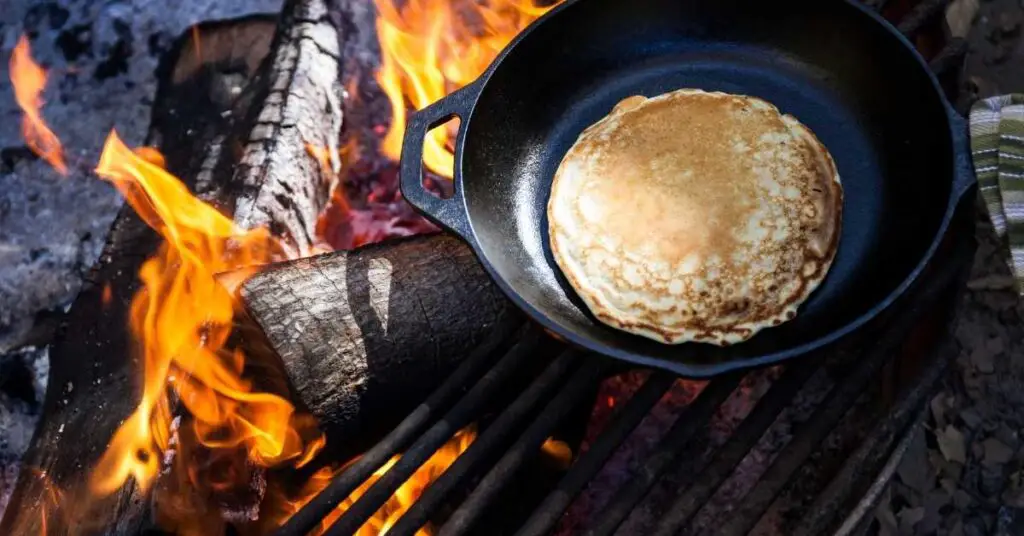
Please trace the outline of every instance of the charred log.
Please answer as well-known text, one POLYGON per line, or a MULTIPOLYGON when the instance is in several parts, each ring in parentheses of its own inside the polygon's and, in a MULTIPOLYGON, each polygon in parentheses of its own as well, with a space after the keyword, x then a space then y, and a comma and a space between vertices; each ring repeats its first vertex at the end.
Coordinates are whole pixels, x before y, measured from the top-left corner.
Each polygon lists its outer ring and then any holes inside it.
POLYGON ((354 440, 377 437, 420 403, 461 361, 475 351, 494 350, 524 321, 519 313, 491 281, 467 245, 447 235, 438 234, 391 241, 354 250, 322 255, 270 266, 244 283, 240 291, 245 307, 283 363, 296 397, 317 417, 328 438, 328 446, 352 449, 354 440))
MULTIPOLYGON (((320 161, 306 150, 306 143, 328 145, 338 136, 341 120, 338 50, 344 47, 336 29, 346 16, 341 7, 318 0, 290 0, 275 28, 275 18, 255 17, 197 26, 198 44, 190 31, 181 37, 158 71, 160 81, 147 142, 163 151, 167 167, 202 198, 225 209, 242 229, 268 225, 294 252, 307 250, 317 214, 327 199, 330 171, 316 168, 320 161), (291 173, 286 166, 318 172, 291 173), (287 191, 288 204, 276 199, 287 191)), ((125 206, 115 220, 102 253, 60 327, 50 353, 50 376, 42 415, 0 529, 2 534, 63 533, 138 534, 148 521, 149 501, 131 482, 103 500, 89 500, 86 482, 90 469, 99 458, 118 425, 136 407, 142 373, 127 330, 129 302, 140 286, 136 275, 141 264, 156 251, 162 239, 125 206)))

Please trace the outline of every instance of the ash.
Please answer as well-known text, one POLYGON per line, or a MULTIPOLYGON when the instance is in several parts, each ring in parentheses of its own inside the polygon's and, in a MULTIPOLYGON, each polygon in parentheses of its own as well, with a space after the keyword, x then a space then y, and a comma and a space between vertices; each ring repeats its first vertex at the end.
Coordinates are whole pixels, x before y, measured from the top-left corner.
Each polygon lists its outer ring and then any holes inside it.
POLYGON ((169 4, 153 0, 120 1, 62 0, 54 1, 4 0, 0 14, 0 118, 0 266, 0 517, 18 472, 18 461, 29 444, 45 389, 48 363, 46 348, 57 319, 78 292, 83 275, 96 260, 109 227, 123 201, 114 189, 91 174, 106 135, 113 127, 129 145, 143 145, 156 86, 155 69, 160 58, 177 36, 195 22, 280 10, 282 0, 183 0, 169 4), (20 130, 21 113, 16 104, 9 81, 8 60, 19 35, 28 34, 34 59, 50 71, 42 115, 64 144, 70 171, 64 178, 34 156, 24 145, 20 130))
POLYGON ((48 373, 48 352, 46 348, 27 347, 7 354, 0 354, 0 516, 5 508, 16 481, 19 471, 19 460, 28 447, 42 405, 48 373))

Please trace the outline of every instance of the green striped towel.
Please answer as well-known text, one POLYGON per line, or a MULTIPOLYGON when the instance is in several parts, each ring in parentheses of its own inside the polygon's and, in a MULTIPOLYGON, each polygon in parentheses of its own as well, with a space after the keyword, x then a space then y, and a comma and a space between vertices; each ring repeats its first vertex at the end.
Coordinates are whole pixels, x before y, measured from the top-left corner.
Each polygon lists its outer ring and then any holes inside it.
POLYGON ((1010 249, 1008 261, 1016 279, 1018 291, 1024 295, 1024 94, 1013 94, 989 98, 978 102, 972 108, 970 115, 971 150, 979 188, 997 235, 1007 240, 1010 249))

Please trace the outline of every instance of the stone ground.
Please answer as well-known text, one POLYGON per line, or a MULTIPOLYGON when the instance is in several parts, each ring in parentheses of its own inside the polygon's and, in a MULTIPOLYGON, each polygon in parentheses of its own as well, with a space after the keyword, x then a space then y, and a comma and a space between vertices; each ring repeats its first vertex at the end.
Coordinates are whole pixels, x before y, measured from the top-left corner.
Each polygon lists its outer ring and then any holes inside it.
POLYGON ((46 352, 22 346, 45 343, 51 321, 77 294, 81 278, 99 254, 109 225, 122 201, 114 189, 91 175, 106 134, 114 127, 130 146, 143 143, 149 122, 150 108, 156 87, 154 71, 160 56, 175 38, 195 22, 280 10, 281 0, 194 0, 167 2, 152 0, 62 0, 47 2, 29 0, 1 0, 0 5, 0 165, 0 514, 17 473, 17 462, 28 445, 45 386, 47 367, 46 352), (21 114, 12 95, 7 60, 20 34, 29 34, 34 58, 50 70, 44 117, 64 143, 70 169, 68 177, 62 177, 24 148, 19 126, 21 114))
MULTIPOLYGON (((35 57, 52 71, 44 114, 66 146, 72 174, 62 178, 24 149, 18 126, 21 119, 8 83, 7 61, 0 62, 0 209, 0 515, 17 471, 17 460, 28 445, 47 378, 46 352, 31 345, 45 345, 53 318, 75 297, 81 277, 97 256, 109 224, 121 202, 114 190, 89 174, 106 133, 114 126, 129 145, 143 142, 155 85, 153 71, 162 50, 192 22, 280 9, 281 0, 188 0, 169 4, 152 0, 60 1, 6 0, 0 12, 0 56, 7 59, 20 33, 29 32, 35 57)), ((965 349, 930 406, 929 429, 913 447, 877 516, 881 534, 1024 534, 1024 527, 1017 526, 1024 501, 1024 306, 1014 293, 1001 248, 983 216, 979 216, 979 248, 956 335, 965 349)), ((993 0, 980 3, 967 64, 969 85, 979 96, 1024 90, 1024 46, 1020 38, 1021 0, 993 0)))
MULTIPOLYGON (((1024 320, 1024 299, 1017 297, 1005 258, 1005 246, 997 239, 979 203, 977 226, 978 249, 974 262, 968 290, 960 307, 960 321, 955 334, 963 348, 938 394, 931 400, 925 433, 916 438, 899 467, 887 500, 878 509, 879 535, 931 535, 971 536, 989 534, 1024 535, 1024 320)), ((976 4, 980 7, 969 37, 970 47, 966 64, 966 85, 976 98, 1011 92, 1024 92, 1024 42, 1021 38, 1024 6, 1019 0, 956 0, 960 4, 976 4)))

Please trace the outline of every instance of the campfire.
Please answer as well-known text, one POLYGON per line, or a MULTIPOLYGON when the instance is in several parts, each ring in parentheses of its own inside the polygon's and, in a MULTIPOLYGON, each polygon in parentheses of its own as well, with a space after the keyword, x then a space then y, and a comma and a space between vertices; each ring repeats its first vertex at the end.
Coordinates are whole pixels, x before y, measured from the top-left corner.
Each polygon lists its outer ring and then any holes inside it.
MULTIPOLYGON (((688 381, 664 372, 629 369, 572 350, 527 323, 486 274, 469 248, 418 215, 398 192, 398 164, 407 116, 475 80, 513 38, 554 5, 530 0, 288 0, 279 15, 198 24, 180 37, 163 62, 147 145, 132 148, 111 130, 101 153, 76 162, 64 156, 59 124, 46 124, 46 70, 33 61, 28 38, 22 37, 9 63, 26 145, 58 173, 83 165, 119 191, 128 203, 112 227, 107 244, 53 346, 46 409, 0 530, 13 534, 134 534, 154 530, 178 534, 461 534, 486 527, 528 533, 575 533, 585 526, 605 535, 620 527, 650 534, 659 516, 629 515, 649 493, 677 524, 692 521, 695 533, 736 512, 736 530, 784 526, 782 497, 806 510, 838 492, 827 486, 846 475, 834 463, 854 451, 880 466, 911 418, 917 384, 868 388, 902 340, 890 334, 863 356, 845 348, 812 367, 775 368, 708 381, 688 381), (870 388, 893 411, 893 431, 861 444, 878 407, 842 419, 870 388), (785 486, 826 436, 811 498, 785 486)), ((450 194, 457 120, 431 130, 425 138, 423 183, 441 197, 450 194)), ((920 305, 937 303, 946 284, 936 284, 920 305)), ((830 502, 829 517, 807 523, 843 521, 830 502)), ((910 332, 917 315, 892 322, 910 332)), ((866 489, 873 481, 861 479, 843 493, 866 489)), ((935 381, 923 364, 914 381, 935 381)), ((935 280, 951 281, 956 263, 935 280)))
MULTIPOLYGON (((106 446, 85 477, 73 483, 62 474, 59 483, 42 470, 36 475, 38 483, 60 501, 44 502, 36 512, 20 516, 18 528, 97 530, 109 521, 90 522, 112 496, 127 493, 153 497, 156 526, 177 533, 223 533, 229 525, 245 533, 265 533, 275 528, 324 487, 347 462, 343 457, 317 456, 324 450, 358 456, 343 433, 327 435, 309 410, 297 408, 279 387, 288 377, 272 377, 235 328, 244 308, 233 288, 272 263, 433 230, 429 223, 392 205, 401 204, 391 168, 398 156, 408 107, 420 108, 477 77, 510 39, 548 8, 504 0, 488 3, 419 0, 397 4, 378 0, 376 26, 382 60, 372 79, 359 72, 346 73, 344 45, 355 40, 334 23, 310 21, 318 17, 352 17, 348 7, 310 0, 287 3, 263 75, 281 84, 250 88, 263 101, 252 105, 257 124, 240 141, 249 141, 234 178, 204 167, 191 167, 154 147, 128 148, 112 130, 94 172, 119 190, 138 219, 148 227, 156 250, 137 268, 137 283, 124 277, 101 282, 99 314, 124 307, 127 359, 138 362, 125 386, 139 386, 142 396, 110 437, 95 442, 106 446), (391 106, 389 122, 349 127, 345 142, 341 130, 346 107, 357 106, 361 95, 382 92, 391 106), (276 188, 308 198, 292 200, 301 207, 264 206, 260 194, 214 192, 239 178, 251 190, 276 188), (292 138, 277 135, 278 147, 267 154, 256 154, 261 127, 280 133, 290 112, 312 123, 292 138), (379 136, 379 144, 369 144, 351 131, 367 129, 379 136), (368 195, 350 186, 361 181, 373 183, 368 195), (284 469, 297 474, 308 468, 304 478, 278 476, 284 469)), ((11 59, 11 77, 24 118, 22 131, 28 146, 62 175, 68 172, 60 137, 46 123, 43 95, 48 73, 33 61, 27 37, 22 36, 11 59)), ((360 529, 360 534, 382 533, 475 438, 473 426, 459 431, 360 529)), ((194 27, 183 44, 172 77, 194 76, 223 58, 220 30, 194 27)), ((438 181, 451 177, 451 138, 444 128, 431 134, 427 162, 438 181)), ((375 481, 372 477, 337 507, 339 514, 375 481)), ((355 384, 375 380, 362 369, 347 379, 355 384)), ((341 431, 360 417, 350 414, 334 426, 341 431)), ((203 142, 223 145, 226 132, 217 132, 203 142)), ((378 470, 381 474, 397 461, 398 455, 378 470)), ((218 147, 204 156, 216 160, 218 147)))

